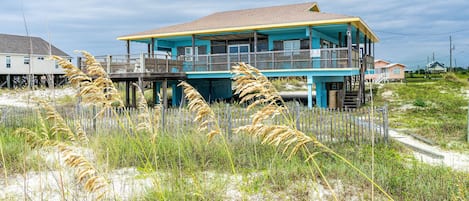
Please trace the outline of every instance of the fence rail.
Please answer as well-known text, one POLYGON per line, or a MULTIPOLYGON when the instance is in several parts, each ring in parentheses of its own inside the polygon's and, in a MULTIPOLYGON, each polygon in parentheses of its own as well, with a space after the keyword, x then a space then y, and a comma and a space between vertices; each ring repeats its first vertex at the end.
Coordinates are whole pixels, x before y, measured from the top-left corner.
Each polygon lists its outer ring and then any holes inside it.
MULTIPOLYGON (((343 110, 315 108, 311 109, 298 105, 290 107, 290 115, 293 117, 296 128, 308 135, 315 136, 320 142, 351 142, 359 144, 370 142, 374 133, 375 141, 386 142, 388 138, 387 107, 376 108, 344 109, 343 110)), ((74 109, 66 108, 58 108, 57 111, 62 115, 69 125, 73 125, 78 121, 89 134, 95 133, 106 134, 124 134, 122 128, 129 129, 130 133, 132 125, 137 125, 139 111, 134 108, 120 109, 106 111, 102 117, 95 118, 98 109, 91 107, 78 107, 74 109), (124 114, 128 111, 128 116, 124 114)), ((233 129, 241 126, 250 124, 252 112, 240 107, 231 106, 227 105, 219 105, 213 108, 217 116, 218 122, 225 134, 229 136, 233 135, 233 129)), ((195 129, 198 125, 194 120, 195 114, 184 108, 169 108, 162 112, 160 129, 172 133, 182 132, 195 129)), ((21 127, 32 127, 37 125, 38 117, 38 112, 30 108, 24 108, 4 107, 0 109, 0 126, 16 128, 21 127)), ((269 120, 275 124, 284 124, 285 122, 280 115, 269 120)))

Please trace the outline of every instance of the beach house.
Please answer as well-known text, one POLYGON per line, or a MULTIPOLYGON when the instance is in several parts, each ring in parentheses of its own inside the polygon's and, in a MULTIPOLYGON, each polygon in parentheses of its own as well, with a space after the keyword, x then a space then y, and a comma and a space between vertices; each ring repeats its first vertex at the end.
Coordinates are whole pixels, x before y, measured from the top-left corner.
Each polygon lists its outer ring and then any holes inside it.
MULTIPOLYGON (((364 102, 364 94, 365 72, 374 69, 374 43, 378 42, 378 38, 361 17, 322 12, 316 2, 306 3, 217 12, 189 22, 129 34, 116 38, 125 42, 127 46, 127 56, 120 59, 124 63, 133 63, 129 65, 115 64, 119 59, 109 56, 101 59, 111 74, 120 74, 140 72, 140 79, 154 81, 156 88, 173 86, 172 103, 176 105, 181 101, 182 91, 176 85, 176 80, 182 77, 198 89, 207 101, 232 98, 232 81, 231 66, 239 62, 245 62, 260 69, 268 77, 306 77, 308 92, 308 106, 329 107, 357 107, 364 102), (134 43, 143 43, 148 45, 148 51, 132 60, 130 46, 134 43), (157 79, 150 77, 164 70, 169 77, 157 79), (181 75, 171 78, 171 73, 181 75)), ((123 80, 125 76, 115 75, 123 80)))

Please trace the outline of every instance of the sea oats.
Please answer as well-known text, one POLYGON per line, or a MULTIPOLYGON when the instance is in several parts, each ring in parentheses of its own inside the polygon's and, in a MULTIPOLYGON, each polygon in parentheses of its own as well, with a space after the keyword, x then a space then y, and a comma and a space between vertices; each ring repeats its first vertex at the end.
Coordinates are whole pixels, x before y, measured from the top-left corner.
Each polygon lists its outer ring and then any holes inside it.
POLYGON ((205 100, 196 89, 186 82, 182 81, 178 86, 182 86, 184 89, 184 93, 189 102, 188 107, 190 111, 197 113, 194 121, 200 122, 199 129, 202 131, 209 130, 207 136, 210 142, 214 136, 221 134, 221 130, 218 124, 215 114, 208 104, 207 104, 205 100), (210 131, 209 129, 210 126, 210 131))

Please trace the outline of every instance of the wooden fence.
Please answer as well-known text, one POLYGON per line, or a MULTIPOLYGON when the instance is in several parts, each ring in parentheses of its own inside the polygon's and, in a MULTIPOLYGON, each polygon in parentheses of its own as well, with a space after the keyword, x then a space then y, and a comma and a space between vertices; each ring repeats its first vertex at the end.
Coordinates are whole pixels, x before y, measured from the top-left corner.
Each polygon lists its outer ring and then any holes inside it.
MULTIPOLYGON (((294 123, 297 129, 308 135, 312 135, 322 142, 352 142, 357 144, 371 142, 373 135, 375 140, 381 142, 387 142, 388 136, 388 126, 387 107, 374 108, 366 107, 358 109, 329 109, 315 108, 311 109, 297 105, 290 106, 290 116, 294 119, 294 123)), ((128 129, 131 132, 132 125, 138 125, 138 110, 134 108, 120 109, 112 111, 106 111, 103 116, 96 118, 97 109, 93 107, 77 107, 75 108, 58 108, 57 110, 70 125, 74 125, 78 120, 89 134, 95 133, 106 134, 116 134, 123 133, 122 128, 128 129)), ((239 106, 231 106, 227 104, 212 107, 217 116, 218 122, 224 133, 230 137, 233 133, 232 130, 238 127, 250 124, 253 111, 249 111, 239 106)), ((185 108, 170 108, 161 112, 160 129, 170 133, 182 132, 196 129, 198 124, 193 121, 195 114, 189 111, 185 108)), ((38 117, 39 113, 33 109, 29 108, 21 108, 5 107, 0 109, 0 125, 13 128, 24 127, 28 128, 37 125, 38 117)), ((283 115, 267 120, 274 124, 284 124, 283 115)), ((155 112, 151 109, 150 113, 155 112)))

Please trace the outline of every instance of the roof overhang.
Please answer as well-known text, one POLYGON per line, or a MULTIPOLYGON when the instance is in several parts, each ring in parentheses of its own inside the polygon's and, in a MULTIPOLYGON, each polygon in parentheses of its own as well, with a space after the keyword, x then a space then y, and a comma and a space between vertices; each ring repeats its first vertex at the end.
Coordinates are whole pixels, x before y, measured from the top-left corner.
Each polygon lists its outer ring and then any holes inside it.
POLYGON ((349 23, 359 29, 373 42, 379 42, 379 38, 377 36, 361 18, 357 17, 351 17, 353 18, 334 19, 330 20, 312 21, 297 22, 289 23, 273 24, 261 25, 257 25, 238 27, 219 28, 213 29, 196 30, 188 31, 166 33, 144 34, 138 35, 133 35, 118 37, 117 40, 139 40, 151 38, 165 38, 183 36, 187 36, 203 34, 213 34, 229 32, 237 32, 258 30, 262 30, 278 28, 288 28, 300 26, 314 26, 332 24, 347 24, 349 23))

